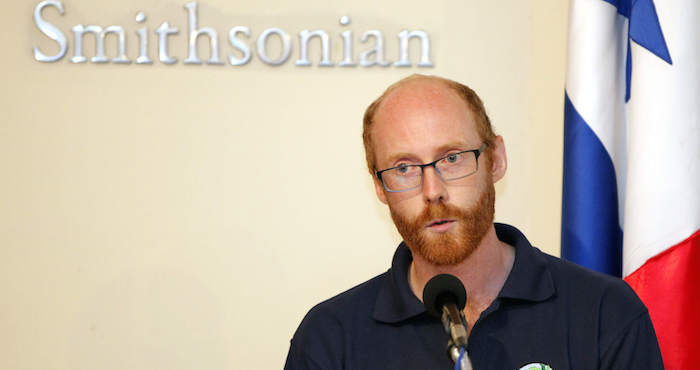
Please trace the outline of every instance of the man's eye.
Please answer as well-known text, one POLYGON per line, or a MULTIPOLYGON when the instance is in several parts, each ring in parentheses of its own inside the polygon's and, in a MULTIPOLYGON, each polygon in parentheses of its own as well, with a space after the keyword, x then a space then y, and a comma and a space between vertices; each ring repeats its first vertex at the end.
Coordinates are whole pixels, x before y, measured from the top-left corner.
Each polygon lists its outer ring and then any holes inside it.
POLYGON ((405 164, 400 164, 402 165, 397 166, 397 171, 401 174, 405 174, 409 172, 410 171, 410 167, 409 166, 405 164))
POLYGON ((460 159, 461 155, 462 154, 454 153, 456 154, 451 154, 449 155, 445 158, 448 163, 454 163, 458 161, 460 159))

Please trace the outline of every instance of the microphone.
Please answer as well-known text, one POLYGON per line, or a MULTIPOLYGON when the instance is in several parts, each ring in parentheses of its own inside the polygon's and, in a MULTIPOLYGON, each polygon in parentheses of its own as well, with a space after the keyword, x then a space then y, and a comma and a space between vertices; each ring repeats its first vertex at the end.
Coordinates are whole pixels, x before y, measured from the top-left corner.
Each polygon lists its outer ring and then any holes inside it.
POLYGON ((427 312, 433 316, 441 319, 445 331, 450 337, 448 344, 448 354, 456 364, 459 360, 462 369, 471 369, 471 364, 465 353, 468 339, 467 332, 467 323, 462 310, 464 309, 467 299, 465 288, 459 279, 452 275, 448 274, 439 274, 428 281, 423 291, 423 302, 427 312), (459 356, 463 352, 465 356, 459 356))

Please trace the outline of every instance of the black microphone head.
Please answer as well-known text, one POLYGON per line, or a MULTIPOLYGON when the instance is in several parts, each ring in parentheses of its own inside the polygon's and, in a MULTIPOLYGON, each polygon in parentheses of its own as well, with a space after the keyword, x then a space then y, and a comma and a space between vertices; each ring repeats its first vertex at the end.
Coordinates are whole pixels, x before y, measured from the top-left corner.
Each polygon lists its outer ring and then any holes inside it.
POLYGON ((460 311, 464 309, 467 300, 465 288, 458 278, 449 274, 439 274, 429 280, 423 290, 423 303, 428 313, 439 318, 442 316, 442 306, 448 303, 454 303, 460 311))

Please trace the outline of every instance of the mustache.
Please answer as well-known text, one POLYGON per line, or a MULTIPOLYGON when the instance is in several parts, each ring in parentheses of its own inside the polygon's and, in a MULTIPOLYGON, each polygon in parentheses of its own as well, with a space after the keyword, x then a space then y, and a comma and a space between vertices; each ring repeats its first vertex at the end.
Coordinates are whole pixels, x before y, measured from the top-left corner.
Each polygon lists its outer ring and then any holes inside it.
POLYGON ((413 220, 412 224, 419 227, 435 219, 452 218, 456 219, 465 217, 465 212, 457 207, 443 203, 431 203, 413 220))

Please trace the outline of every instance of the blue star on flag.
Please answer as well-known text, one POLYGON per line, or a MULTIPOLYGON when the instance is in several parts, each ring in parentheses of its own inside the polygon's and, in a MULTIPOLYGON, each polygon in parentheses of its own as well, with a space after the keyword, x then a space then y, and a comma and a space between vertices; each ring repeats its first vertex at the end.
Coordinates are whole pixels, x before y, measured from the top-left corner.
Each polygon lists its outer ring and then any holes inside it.
POLYGON ((628 34, 628 43, 626 65, 626 92, 625 101, 629 101, 632 67, 632 61, 630 45, 630 39, 650 52, 668 63, 672 65, 672 60, 665 41, 653 0, 604 0, 617 8, 619 14, 629 19, 628 34))

